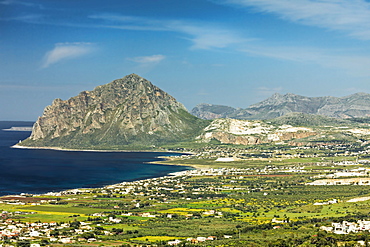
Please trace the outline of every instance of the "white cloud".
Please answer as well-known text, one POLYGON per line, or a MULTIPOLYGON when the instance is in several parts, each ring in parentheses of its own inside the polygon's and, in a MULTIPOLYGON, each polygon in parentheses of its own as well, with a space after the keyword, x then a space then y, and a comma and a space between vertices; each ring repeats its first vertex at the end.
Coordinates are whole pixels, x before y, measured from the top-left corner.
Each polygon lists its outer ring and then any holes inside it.
POLYGON ((129 60, 142 64, 155 64, 160 62, 166 58, 164 55, 163 55, 157 54, 159 55, 146 56, 142 56, 131 58, 129 58, 129 60))
POLYGON ((253 7, 258 11, 272 13, 277 15, 283 19, 308 25, 315 26, 332 30, 337 30, 342 31, 353 37, 360 39, 370 39, 370 3, 364 0, 221 0, 215 2, 218 2, 246 7, 253 7))
POLYGON ((187 36, 183 37, 193 42, 192 49, 201 49, 224 48, 233 44, 240 43, 246 41, 233 31, 229 30, 205 23, 194 23, 189 21, 171 20, 160 20, 140 17, 111 14, 102 14, 98 15, 89 16, 94 19, 100 19, 105 21, 105 25, 99 25, 96 27, 107 28, 112 28, 128 30, 149 31, 164 31, 180 33, 187 36))
POLYGON ((59 43, 55 45, 54 49, 46 53, 42 67, 42 68, 46 68, 54 64, 64 60, 80 57, 90 53, 94 50, 94 45, 90 43, 77 42, 75 43, 59 43))
POLYGON ((203 25, 188 24, 183 22, 174 22, 167 24, 168 28, 173 31, 183 33, 190 36, 189 40, 193 41, 192 49, 202 49, 221 48, 225 48, 233 44, 240 43, 245 40, 232 31, 205 24, 203 25))

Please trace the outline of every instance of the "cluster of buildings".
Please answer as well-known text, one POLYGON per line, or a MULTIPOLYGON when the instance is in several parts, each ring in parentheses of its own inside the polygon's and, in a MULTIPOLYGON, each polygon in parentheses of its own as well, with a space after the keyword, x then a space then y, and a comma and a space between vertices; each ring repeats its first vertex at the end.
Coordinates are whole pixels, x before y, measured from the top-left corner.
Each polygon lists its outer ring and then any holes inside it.
MULTIPOLYGON (((316 176, 317 177, 324 177, 327 179, 319 179, 312 182, 307 183, 307 185, 370 185, 370 169, 361 167, 355 169, 336 172, 331 174, 327 174, 316 176)), ((358 162, 354 164, 358 165, 358 162)))
POLYGON ((370 221, 362 220, 358 220, 357 222, 353 222, 343 221, 340 223, 331 223, 333 224, 329 227, 325 226, 321 226, 320 229, 328 232, 332 232, 335 234, 344 234, 355 233, 363 231, 370 231, 370 221))
MULTIPOLYGON (((185 241, 190 243, 195 244, 207 241, 212 241, 217 239, 217 237, 215 236, 210 236, 206 237, 202 237, 192 238, 187 238, 185 241)), ((178 244, 185 242, 182 240, 181 240, 175 239, 177 240, 169 241, 167 243, 168 245, 173 246, 180 245, 178 244)), ((223 238, 227 239, 233 237, 230 235, 224 235, 223 238)))
POLYGON ((306 184, 309 185, 370 185, 370 178, 344 178, 340 179, 325 179, 317 180, 306 184))
POLYGON ((12 242, 16 243, 20 241, 32 241, 36 239, 42 239, 48 242, 60 243, 64 244, 71 243, 75 242, 76 240, 81 241, 88 241, 90 242, 97 240, 93 238, 84 239, 86 238, 77 236, 81 235, 86 232, 90 232, 92 228, 89 223, 81 222, 78 223, 78 227, 74 226, 72 227, 70 223, 59 224, 55 222, 43 223, 39 222, 29 223, 24 223, 15 221, 11 219, 7 219, 0 222, 0 240, 12 242), (61 232, 64 234, 56 234, 56 232, 61 232))
MULTIPOLYGON (((370 154, 370 149, 366 148, 365 144, 369 144, 368 140, 366 143, 358 144, 334 143, 316 142, 304 144, 301 143, 297 146, 291 147, 284 145, 276 145, 274 150, 265 149, 258 145, 247 147, 229 147, 213 145, 196 148, 182 148, 165 150, 167 151, 173 151, 180 152, 191 153, 194 155, 185 155, 181 156, 181 159, 219 159, 219 158, 223 159, 242 160, 250 160, 252 158, 282 159, 312 157, 343 156, 358 156, 362 154, 370 154)), ((349 165, 350 161, 345 161, 342 165, 349 165)), ((358 143, 361 143, 360 139, 358 143)))
MULTIPOLYGON (((106 194, 117 194, 139 196, 149 196, 149 200, 164 201, 174 196, 177 198, 190 199, 196 199, 196 195, 208 193, 213 193, 217 198, 217 194, 223 194, 220 192, 227 190, 251 190, 247 187, 241 186, 239 182, 251 175, 266 175, 280 173, 303 173, 307 172, 303 166, 294 166, 278 167, 270 165, 263 168, 247 168, 243 169, 237 168, 216 168, 189 170, 172 173, 167 176, 142 180, 131 182, 124 182, 117 184, 107 186, 100 190, 99 193, 106 194), (194 187, 191 183, 184 181, 188 177, 211 177, 214 176, 226 176, 232 180, 205 182, 194 187)), ((75 189, 73 193, 77 193, 75 189)))

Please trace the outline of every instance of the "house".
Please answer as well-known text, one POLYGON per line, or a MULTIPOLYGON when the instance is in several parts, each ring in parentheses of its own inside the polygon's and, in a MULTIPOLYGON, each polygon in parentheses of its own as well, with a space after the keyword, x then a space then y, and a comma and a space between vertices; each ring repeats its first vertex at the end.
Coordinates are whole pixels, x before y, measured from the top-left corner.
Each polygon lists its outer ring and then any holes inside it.
POLYGON ((61 242, 64 244, 73 243, 73 241, 69 238, 62 238, 58 241, 61 242))
POLYGON ((108 221, 109 220, 111 222, 116 223, 120 223, 122 220, 118 218, 109 217, 108 221))
POLYGON ((173 240, 175 241, 171 241, 167 242, 167 244, 172 246, 177 245, 182 242, 179 240, 173 240))
POLYGON ((32 231, 29 233, 30 237, 39 237, 40 235, 41 234, 37 231, 32 231))
POLYGON ((149 217, 153 218, 157 216, 156 215, 152 215, 148 212, 146 212, 144 213, 140 214, 142 215, 138 214, 142 217, 149 217))
POLYGON ((203 242, 207 240, 207 238, 205 237, 198 237, 196 238, 198 242, 203 242))

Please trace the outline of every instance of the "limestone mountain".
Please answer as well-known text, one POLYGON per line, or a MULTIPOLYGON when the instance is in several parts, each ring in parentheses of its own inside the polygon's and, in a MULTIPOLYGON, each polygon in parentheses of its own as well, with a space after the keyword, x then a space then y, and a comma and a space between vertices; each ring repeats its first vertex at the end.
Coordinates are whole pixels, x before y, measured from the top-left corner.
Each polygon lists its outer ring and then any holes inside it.
POLYGON ((46 107, 42 115, 34 125, 31 136, 19 145, 26 146, 40 146, 74 148, 118 148, 123 145, 137 145, 148 146, 163 143, 189 140, 196 136, 208 123, 207 121, 197 118, 190 114, 182 104, 178 102, 171 96, 140 76, 132 74, 120 79, 115 80, 108 84, 96 87, 93 91, 83 91, 78 95, 67 100, 55 99, 51 105, 46 107))
POLYGON ((370 116, 370 94, 362 93, 358 93, 343 97, 333 97, 329 96, 321 97, 308 97, 292 94, 290 93, 283 95, 276 93, 267 99, 243 109, 237 109, 225 106, 215 105, 210 105, 204 107, 205 104, 198 105, 192 110, 192 114, 204 119, 223 118, 227 117, 237 119, 270 119, 282 116, 294 112, 319 115, 338 118, 351 118, 366 117, 370 116))

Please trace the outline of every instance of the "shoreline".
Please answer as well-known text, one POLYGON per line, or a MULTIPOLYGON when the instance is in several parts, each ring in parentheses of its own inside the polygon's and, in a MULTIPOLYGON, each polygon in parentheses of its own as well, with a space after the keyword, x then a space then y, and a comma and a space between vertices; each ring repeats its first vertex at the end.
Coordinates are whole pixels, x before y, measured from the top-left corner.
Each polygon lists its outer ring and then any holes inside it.
MULTIPOLYGON (((113 149, 107 150, 102 150, 96 149, 98 150, 92 149, 66 149, 58 147, 35 147, 23 146, 16 144, 12 146, 10 146, 10 148, 25 149, 45 150, 53 150, 62 151, 81 152, 147 152, 170 153, 180 153, 176 151, 171 151, 151 150, 111 150, 113 149)), ((185 153, 183 154, 187 154, 191 155, 191 153, 185 153)))
MULTIPOLYGON (((64 195, 68 195, 70 193, 75 193, 82 192, 87 190, 96 189, 100 189, 102 190, 106 188, 114 188, 121 185, 129 183, 135 183, 150 180, 164 179, 167 177, 175 177, 183 174, 183 173, 193 169, 187 169, 182 171, 170 172, 165 174, 157 177, 158 176, 144 177, 135 179, 127 181, 122 181, 117 183, 105 185, 100 187, 86 187, 74 188, 62 190, 54 191, 50 191, 43 193, 27 193, 23 192, 16 194, 14 194, 0 195, 0 199, 4 197, 13 197, 26 198, 32 196, 30 197, 51 196, 56 197, 64 195)), ((178 165, 180 166, 184 166, 185 168, 185 165, 178 165)), ((165 164, 160 164, 163 165, 165 164)))
MULTIPOLYGON (((84 190, 98 189, 102 189, 112 187, 110 188, 114 187, 127 183, 134 183, 142 181, 150 180, 163 179, 167 177, 177 176, 177 174, 181 174, 186 171, 192 170, 194 169, 185 169, 181 171, 171 172, 169 172, 163 175, 159 176, 142 177, 140 178, 134 179, 127 181, 122 181, 117 183, 105 185, 100 187, 87 187, 73 188, 61 190, 44 192, 45 193, 37 193, 39 194, 32 193, 22 192, 15 194, 0 195, 0 198, 7 197, 25 197, 32 196, 30 197, 49 196, 56 196, 67 195, 69 191, 70 192, 80 192, 84 190)), ((192 166, 183 165, 163 164, 158 163, 157 165, 161 165, 180 166, 184 167, 195 168, 194 170, 198 170, 199 169, 192 166)), ((152 162, 148 162, 145 164, 157 164, 153 162, 152 162)))
MULTIPOLYGON (((144 177, 134 179, 127 181, 122 181, 114 184, 110 184, 99 187, 86 188, 86 187, 66 189, 65 190, 51 191, 36 194, 32 193, 22 192, 15 194, 4 195, 0 195, 0 198, 10 196, 20 196, 31 195, 32 197, 37 196, 46 196, 54 193, 58 194, 62 194, 69 191, 79 190, 98 189, 102 189, 111 186, 120 185, 118 184, 136 182, 151 179, 158 179, 163 178, 167 176, 173 176, 177 173, 181 173, 188 170, 192 170, 194 169, 198 171, 199 167, 191 165, 181 164, 164 164, 159 161, 151 161, 149 162, 145 162, 145 164, 161 165, 168 166, 175 166, 184 167, 184 170, 176 172, 169 172, 163 175, 159 176, 152 176, 144 178, 144 177)), ((150 152, 155 153, 153 152, 164 153, 178 153, 180 157, 181 154, 192 155, 188 153, 180 153, 173 151, 145 151, 139 150, 141 151, 119 150, 88 150, 70 149, 66 149, 54 147, 28 147, 22 146, 15 144, 9 148, 28 149, 38 149, 49 150, 79 152, 77 151, 86 152, 150 152)), ((166 160, 170 160, 172 156, 156 156, 154 157, 166 160)))
MULTIPOLYGON (((162 161, 152 161, 147 163, 163 165, 176 166, 191 167, 195 169, 196 170, 204 169, 208 169, 211 168, 210 166, 206 165, 187 164, 180 164, 182 163, 176 164, 167 164, 159 163, 162 161)), ((159 156, 159 158, 162 158, 168 160, 173 160, 172 157, 177 157, 175 156, 165 157, 159 156)), ((188 154, 191 155, 193 154, 188 154)))

